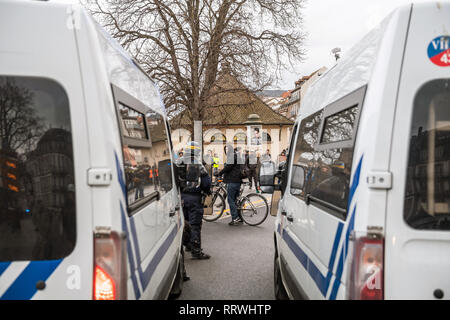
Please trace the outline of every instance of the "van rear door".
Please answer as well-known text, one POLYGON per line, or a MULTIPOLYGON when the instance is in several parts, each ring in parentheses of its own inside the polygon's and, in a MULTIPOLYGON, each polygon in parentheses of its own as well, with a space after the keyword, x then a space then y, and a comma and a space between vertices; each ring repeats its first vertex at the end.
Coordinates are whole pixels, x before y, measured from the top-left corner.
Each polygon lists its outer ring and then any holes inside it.
POLYGON ((450 86, 450 54, 448 29, 450 31, 450 4, 437 3, 414 5, 411 17, 399 89, 392 149, 391 168, 394 179, 393 189, 389 192, 386 222, 385 255, 385 299, 450 299, 450 278, 448 274, 450 267, 450 86))
POLYGON ((0 222, 0 299, 88 299, 92 298, 93 246, 91 203, 86 177, 90 162, 86 151, 87 141, 83 96, 74 31, 70 24, 72 20, 67 4, 36 1, 1 1, 0 6, 0 222))

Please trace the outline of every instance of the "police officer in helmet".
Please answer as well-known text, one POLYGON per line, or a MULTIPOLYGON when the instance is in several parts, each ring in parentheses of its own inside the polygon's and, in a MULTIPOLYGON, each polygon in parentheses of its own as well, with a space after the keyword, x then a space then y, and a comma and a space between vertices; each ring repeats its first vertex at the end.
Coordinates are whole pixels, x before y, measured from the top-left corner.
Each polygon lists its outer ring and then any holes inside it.
POLYGON ((201 232, 203 213, 203 194, 211 194, 211 179, 202 163, 201 154, 201 148, 197 142, 189 142, 185 148, 183 156, 176 161, 177 176, 181 192, 181 197, 183 205, 183 210, 186 223, 183 238, 183 242, 187 251, 191 251, 192 259, 208 259, 211 257, 202 251, 201 246, 201 232))

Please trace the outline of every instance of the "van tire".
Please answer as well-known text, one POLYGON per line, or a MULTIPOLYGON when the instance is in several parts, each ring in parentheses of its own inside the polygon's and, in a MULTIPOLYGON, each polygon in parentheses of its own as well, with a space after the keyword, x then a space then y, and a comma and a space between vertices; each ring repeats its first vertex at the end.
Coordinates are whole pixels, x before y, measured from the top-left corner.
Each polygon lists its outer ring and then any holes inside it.
POLYGON ((184 251, 185 250, 181 249, 180 254, 178 266, 176 276, 169 295, 169 299, 177 299, 181 294, 183 289, 184 279, 185 268, 184 261, 184 251))
POLYGON ((274 291, 275 299, 278 300, 289 300, 289 297, 284 286, 282 279, 279 261, 279 257, 275 255, 274 264, 274 291))

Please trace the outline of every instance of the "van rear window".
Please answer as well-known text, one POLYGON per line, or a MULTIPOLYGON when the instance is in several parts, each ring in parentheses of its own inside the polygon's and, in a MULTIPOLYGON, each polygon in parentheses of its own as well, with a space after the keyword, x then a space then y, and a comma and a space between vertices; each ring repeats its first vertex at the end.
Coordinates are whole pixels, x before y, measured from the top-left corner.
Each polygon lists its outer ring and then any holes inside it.
POLYGON ((68 98, 63 88, 54 81, 41 78, 0 76, 0 261, 33 260, 55 260, 66 256, 74 249, 76 232, 75 219, 75 190, 72 139, 68 98))
POLYGON ((414 103, 414 108, 409 145, 409 154, 404 209, 404 218, 412 228, 424 230, 450 230, 450 79, 441 79, 429 82, 422 87, 417 94, 414 103))

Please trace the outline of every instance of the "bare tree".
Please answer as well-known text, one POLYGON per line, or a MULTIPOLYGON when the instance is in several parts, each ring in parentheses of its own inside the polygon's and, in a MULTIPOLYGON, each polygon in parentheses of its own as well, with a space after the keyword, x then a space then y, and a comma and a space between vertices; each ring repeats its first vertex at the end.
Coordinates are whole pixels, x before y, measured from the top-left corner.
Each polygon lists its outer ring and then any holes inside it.
POLYGON ((203 120, 206 116, 207 101, 219 91, 212 89, 221 71, 225 69, 253 90, 260 90, 280 79, 281 71, 301 61, 304 56, 303 43, 305 35, 301 30, 302 17, 301 12, 305 0, 116 0, 109 2, 98 0, 85 0, 88 8, 100 22, 136 59, 159 84, 169 113, 187 109, 190 120, 203 120))
POLYGON ((35 144, 37 140, 42 134, 44 128, 39 117, 37 116, 35 111, 32 106, 33 98, 33 93, 26 88, 17 85, 13 79, 6 78, 5 81, 0 83, 0 136, 1 150, 4 152, 19 152, 21 149, 23 153, 29 152, 35 144))

